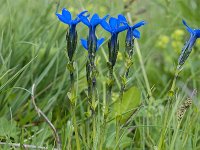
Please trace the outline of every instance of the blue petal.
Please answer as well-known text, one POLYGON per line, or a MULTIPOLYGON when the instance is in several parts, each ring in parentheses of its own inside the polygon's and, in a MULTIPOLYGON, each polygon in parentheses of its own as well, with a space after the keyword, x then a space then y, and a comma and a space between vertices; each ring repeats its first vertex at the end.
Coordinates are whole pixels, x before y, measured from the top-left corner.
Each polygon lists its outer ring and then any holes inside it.
POLYGON ((147 23, 145 21, 141 21, 137 23, 132 27, 134 29, 144 25, 147 23))
POLYGON ((100 20, 106 20, 109 16, 110 15, 107 15, 105 16, 100 20))
POLYGON ((118 15, 118 20, 123 23, 127 23, 127 21, 125 17, 121 14, 118 15))
POLYGON ((57 13, 56 15, 60 21, 66 24, 70 24, 70 20, 68 20, 63 16, 57 13))
POLYGON ((136 38, 140 38, 140 32, 136 29, 134 29, 133 32, 133 36, 136 38))
POLYGON ((194 29, 194 32, 197 38, 200 38, 200 29, 194 29))
POLYGON ((106 39, 102 38, 98 40, 97 43, 97 51, 101 45, 104 41, 106 39))
POLYGON ((182 22, 186 27, 189 33, 194 34, 193 29, 188 26, 185 20, 182 20, 182 22))
POLYGON ((86 18, 88 17, 82 16, 79 17, 82 22, 83 23, 87 26, 89 27, 90 25, 90 23, 88 19, 86 18))
MULTIPOLYGON (((89 11, 86 10, 84 11, 83 11, 76 16, 82 16, 87 12, 89 11)), ((89 17, 88 14, 87 17, 89 17)))
POLYGON ((90 22, 90 23, 92 26, 96 26, 99 22, 100 18, 99 18, 98 14, 94 14, 91 19, 90 22))
POLYGON ((67 9, 63 8, 62 11, 62 15, 66 20, 70 20, 68 21, 70 22, 72 18, 71 19, 71 14, 67 9))
POLYGON ((87 50, 88 50, 87 41, 88 40, 82 39, 81 38, 81 43, 83 47, 87 50))
POLYGON ((104 20, 101 22, 101 25, 106 31, 111 32, 111 29, 108 23, 104 20))
POLYGON ((80 18, 76 17, 75 19, 71 21, 71 24, 77 24, 81 21, 80 18))
POLYGON ((125 25, 124 26, 120 26, 117 30, 116 32, 118 33, 126 30, 129 26, 125 25))
POLYGON ((116 18, 112 17, 111 17, 109 21, 109 22, 111 29, 111 30, 115 30, 117 28, 118 22, 116 18))
POLYGON ((84 11, 83 11, 77 15, 77 16, 72 22, 73 24, 77 24, 81 21, 80 18, 81 16, 86 17, 86 18, 90 16, 89 14, 86 16, 82 16, 87 12, 89 11, 86 10, 84 11))

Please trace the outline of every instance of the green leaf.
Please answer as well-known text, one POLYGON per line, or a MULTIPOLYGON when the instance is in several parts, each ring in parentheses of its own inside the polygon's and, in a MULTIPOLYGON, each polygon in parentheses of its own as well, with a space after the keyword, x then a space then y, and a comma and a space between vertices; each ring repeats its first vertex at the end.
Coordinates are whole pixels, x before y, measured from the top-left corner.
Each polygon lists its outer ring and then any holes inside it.
POLYGON ((115 116, 119 118, 121 123, 125 123, 133 114, 137 108, 138 108, 141 103, 141 93, 139 89, 135 87, 132 87, 129 89, 124 93, 122 101, 118 100, 117 101, 114 105, 114 109, 113 110, 114 116, 115 116))
POLYGON ((18 140, 18 136, 17 135, 19 132, 20 131, 18 127, 17 128, 17 124, 14 120, 10 121, 5 118, 6 117, 1 117, 0 120, 1 124, 0 129, 0 137, 3 138, 7 139, 7 138, 9 139, 11 137, 15 139, 13 140, 18 140))

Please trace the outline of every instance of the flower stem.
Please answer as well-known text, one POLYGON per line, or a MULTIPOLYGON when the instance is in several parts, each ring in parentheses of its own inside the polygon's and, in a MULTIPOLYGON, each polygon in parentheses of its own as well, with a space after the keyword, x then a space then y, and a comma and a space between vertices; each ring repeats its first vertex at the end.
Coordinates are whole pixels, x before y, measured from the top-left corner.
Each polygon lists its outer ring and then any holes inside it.
POLYGON ((72 117, 73 121, 74 128, 75 134, 76 144, 77 148, 76 146, 77 150, 78 150, 82 149, 80 147, 80 143, 79 138, 77 125, 76 120, 76 115, 75 112, 76 108, 75 104, 73 108, 72 106, 72 115, 73 119, 72 117))
POLYGON ((73 65, 73 61, 70 61, 68 64, 68 69, 70 73, 71 90, 70 93, 71 91, 70 100, 71 108, 72 120, 74 128, 76 142, 77 150, 80 150, 80 143, 79 138, 77 125, 76 120, 76 102, 75 87, 74 72, 75 70, 73 65))
POLYGON ((182 69, 180 65, 179 64, 176 68, 175 74, 174 77, 171 88, 170 88, 168 97, 167 106, 165 108, 165 118, 164 123, 165 121, 164 125, 165 125, 162 130, 158 145, 158 150, 161 150, 162 148, 165 136, 167 134, 169 123, 171 122, 172 118, 173 115, 170 114, 174 113, 171 111, 173 110, 172 107, 172 99, 175 94, 173 93, 175 93, 175 89, 177 78, 181 70, 182 69))

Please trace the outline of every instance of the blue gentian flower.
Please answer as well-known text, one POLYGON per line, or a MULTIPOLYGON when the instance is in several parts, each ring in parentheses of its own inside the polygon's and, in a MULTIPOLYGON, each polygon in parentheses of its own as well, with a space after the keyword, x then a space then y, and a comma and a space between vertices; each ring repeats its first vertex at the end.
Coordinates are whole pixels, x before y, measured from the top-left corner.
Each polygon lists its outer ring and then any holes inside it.
POLYGON ((146 24, 146 22, 145 21, 141 21, 132 26, 129 25, 126 19, 123 15, 119 14, 121 15, 118 15, 118 17, 122 22, 123 23, 128 26, 127 34, 126 35, 126 41, 128 41, 132 40, 133 36, 135 38, 140 38, 140 32, 135 28, 138 28, 146 24))
POLYGON ((95 53, 96 50, 98 50, 99 46, 103 43, 104 39, 104 38, 99 39, 101 40, 97 40, 97 38, 95 32, 97 26, 104 20, 109 16, 107 14, 105 17, 101 18, 97 15, 99 14, 94 14, 89 21, 88 18, 82 14, 79 15, 78 15, 83 24, 86 24, 84 25, 88 26, 89 30, 89 35, 87 41, 83 39, 81 39, 81 42, 84 48, 87 49, 90 54, 93 52, 95 53))
MULTIPOLYGON (((89 49, 89 46, 87 40, 83 39, 81 39, 81 43, 83 47, 87 50, 89 49)), ((98 50, 101 45, 104 41, 106 39, 102 38, 101 39, 97 39, 96 52, 98 50)))
MULTIPOLYGON (((71 13, 66 9, 64 7, 62 10, 62 14, 60 14, 56 13, 56 15, 60 21, 71 26, 74 25, 76 25, 81 21, 79 17, 78 16, 81 15, 85 14, 87 11, 83 11, 73 20, 72 17, 71 13)), ((87 15, 86 17, 88 17, 87 15)))
POLYGON ((193 29, 188 26, 185 20, 182 21, 183 23, 186 27, 186 28, 190 34, 190 38, 189 39, 186 43, 183 48, 180 56, 178 62, 179 65, 183 65, 190 54, 192 50, 192 48, 194 45, 197 39, 200 38, 200 29, 193 29))
POLYGON ((108 24, 105 20, 101 22, 101 26, 107 31, 111 33, 111 37, 108 43, 109 53, 109 61, 112 68, 114 66, 116 61, 119 48, 118 38, 118 34, 123 31, 127 29, 129 27, 126 25, 122 25, 121 22, 123 21, 119 19, 121 18, 116 18, 112 17, 109 19, 109 23, 108 24))
MULTIPOLYGON (((77 38, 78 34, 77 36, 76 25, 81 21, 79 17, 77 16, 73 21, 71 13, 66 9, 64 7, 62 10, 62 14, 60 14, 56 13, 56 15, 60 21, 64 23, 69 25, 69 30, 66 36, 67 44, 67 48, 69 60, 72 61, 73 56, 76 49, 77 42, 77 38)), ((79 14, 80 15, 82 15, 86 13, 88 11, 84 11, 79 14)), ((88 17, 87 15, 86 17, 88 17)))
POLYGON ((128 24, 128 22, 125 17, 121 14, 119 15, 118 16, 118 17, 121 22, 122 23, 127 26, 126 40, 126 44, 125 47, 127 54, 128 52, 129 57, 132 57, 134 44, 134 39, 136 38, 140 38, 140 32, 136 29, 146 24, 146 22, 144 21, 139 22, 132 26, 128 24))

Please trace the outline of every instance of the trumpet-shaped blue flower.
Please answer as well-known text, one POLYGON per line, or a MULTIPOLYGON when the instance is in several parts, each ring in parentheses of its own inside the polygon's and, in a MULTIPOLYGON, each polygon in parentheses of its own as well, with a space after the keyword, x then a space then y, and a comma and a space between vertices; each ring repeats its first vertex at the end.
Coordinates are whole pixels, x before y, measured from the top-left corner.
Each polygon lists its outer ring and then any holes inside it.
POLYGON ((132 41, 133 36, 135 38, 140 38, 140 32, 136 29, 146 24, 146 22, 145 21, 141 21, 132 26, 129 25, 126 19, 123 15, 119 14, 121 15, 118 15, 118 17, 122 22, 124 24, 128 26, 127 34, 126 35, 126 41, 132 41))
POLYGON ((81 21, 79 17, 78 16, 81 15, 85 14, 87 11, 83 11, 73 20, 72 17, 71 13, 66 9, 64 7, 62 10, 62 14, 60 14, 56 13, 56 15, 60 21, 66 24, 71 25, 76 25, 81 21))
POLYGON ((112 17, 109 19, 109 23, 108 24, 105 20, 101 22, 101 26, 107 31, 111 33, 112 35, 116 34, 114 35, 119 35, 117 34, 127 29, 127 26, 123 25, 121 26, 122 19, 121 21, 119 17, 118 19, 113 17, 112 17))
POLYGON ((180 56, 178 62, 179 65, 183 65, 190 54, 192 50, 192 48, 194 45, 197 39, 200 38, 200 29, 193 29, 187 25, 186 21, 184 20, 182 21, 184 25, 185 25, 187 30, 190 34, 190 38, 189 39, 186 43, 183 48, 180 56))
POLYGON ((104 39, 104 38, 99 39, 101 40, 97 40, 97 38, 95 32, 97 26, 104 20, 109 16, 107 14, 105 17, 101 18, 97 15, 99 14, 94 14, 91 18, 90 20, 89 20, 86 15, 85 17, 83 14, 79 14, 81 15, 78 15, 83 24, 86 24, 84 25, 88 26, 89 30, 89 35, 87 41, 83 39, 81 39, 81 43, 85 49, 87 49, 89 53, 89 57, 94 53, 95 53, 97 49, 98 51, 99 46, 103 43, 104 39))
POLYGON ((123 21, 119 19, 121 18, 116 18, 112 17, 109 19, 109 23, 108 24, 105 20, 101 22, 101 26, 107 31, 111 33, 111 37, 108 43, 109 53, 109 61, 111 65, 112 68, 114 66, 116 61, 119 48, 119 44, 117 38, 118 40, 118 34, 123 31, 127 29, 129 27, 126 25, 120 23, 123 21))
MULTIPOLYGON (((76 49, 77 41, 77 36, 76 25, 81 21, 79 17, 76 17, 73 21, 71 13, 66 9, 64 7, 62 10, 62 14, 60 14, 56 13, 56 15, 60 21, 64 23, 69 25, 69 30, 66 36, 67 44, 67 48, 69 60, 72 61, 73 56, 76 49)), ((80 15, 82 15, 86 13, 88 11, 84 11, 79 14, 80 15)), ((87 15, 86 17, 88 17, 87 15)))

